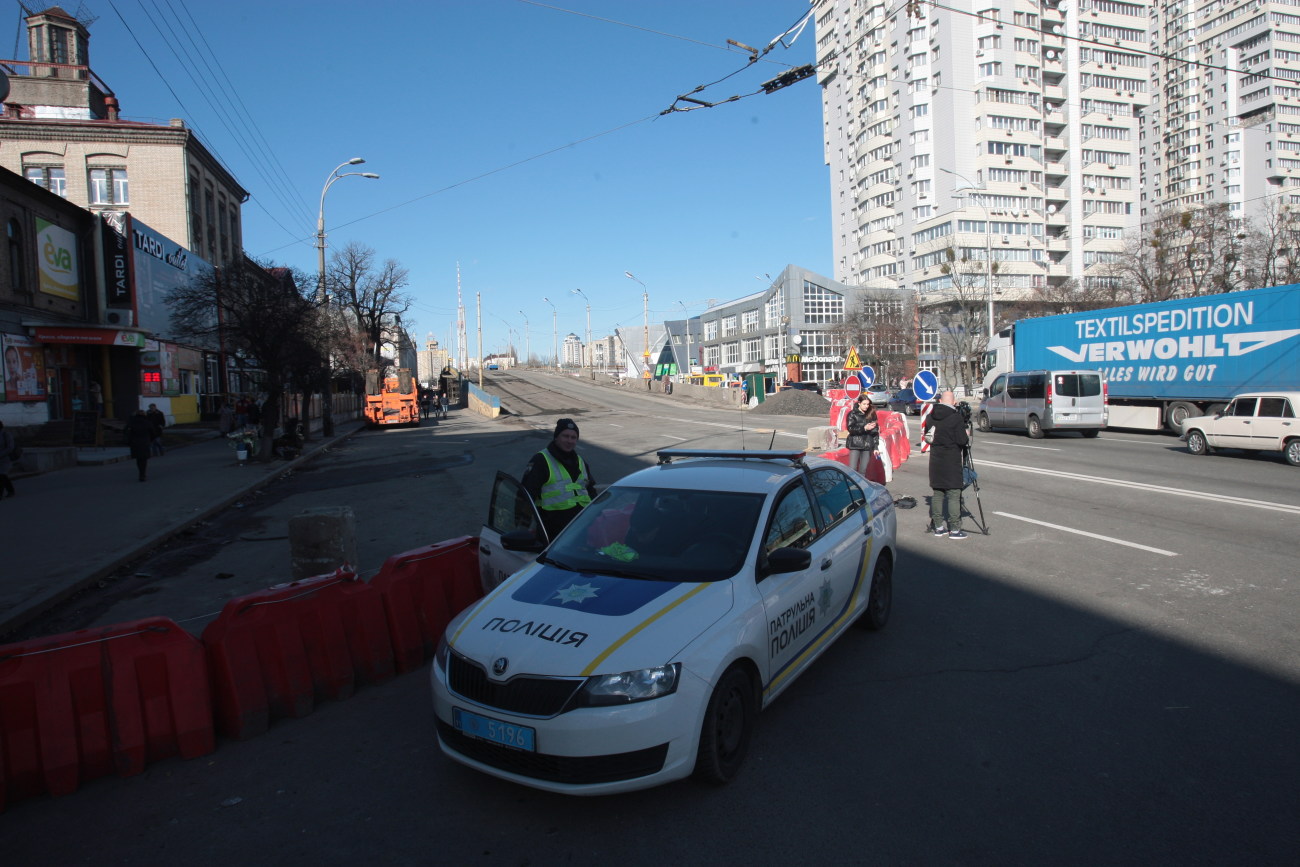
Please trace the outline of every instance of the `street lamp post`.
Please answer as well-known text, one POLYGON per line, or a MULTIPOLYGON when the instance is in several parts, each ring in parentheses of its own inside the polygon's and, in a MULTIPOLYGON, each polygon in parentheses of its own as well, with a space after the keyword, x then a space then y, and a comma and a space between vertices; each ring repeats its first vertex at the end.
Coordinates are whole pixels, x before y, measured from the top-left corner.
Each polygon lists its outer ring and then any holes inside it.
POLYGON ((644 371, 648 373, 650 369, 650 348, 648 334, 648 291, 644 283, 637 278, 629 271, 625 271, 625 276, 641 285, 643 289, 643 361, 644 371))
MULTIPOLYGON (((321 193, 317 229, 318 271, 318 285, 317 302, 327 306, 325 250, 326 238, 324 219, 324 206, 326 194, 335 182, 349 176, 359 176, 374 179, 380 178, 378 174, 366 172, 349 172, 340 174, 339 170, 349 165, 361 164, 366 161, 358 156, 336 166, 327 178, 321 193)), ((322 433, 327 436, 333 436, 334 426, 332 412, 332 384, 330 371, 331 367, 328 347, 325 360, 327 381, 324 406, 322 408, 322 433)))
MULTIPOLYGON (((984 217, 986 241, 986 277, 985 284, 987 308, 987 320, 988 338, 990 345, 995 336, 993 291, 992 287, 993 267, 991 237, 988 211, 983 202, 976 197, 970 196, 981 210, 984 217)), ((947 168, 940 167, 940 171, 953 175, 967 184, 967 189, 973 192, 987 192, 987 188, 980 188, 963 175, 947 168)))
POLYGON ((557 311, 555 306, 546 296, 542 300, 547 303, 552 307, 553 315, 553 356, 557 372, 560 370, 560 361, 558 351, 557 311))
POLYGON ((586 342, 583 355, 584 363, 587 357, 587 353, 591 351, 590 301, 582 290, 575 288, 571 293, 581 296, 586 304, 586 342))
POLYGON ((518 311, 525 322, 525 356, 523 366, 527 367, 530 360, 530 347, 529 343, 530 339, 530 327, 528 318, 522 311, 518 311))
POLYGON ((689 382, 691 373, 690 356, 691 339, 690 330, 690 317, 689 312, 684 303, 680 301, 678 303, 682 308, 686 317, 684 321, 685 339, 686 343, 685 358, 685 369, 682 380, 684 382, 689 382))

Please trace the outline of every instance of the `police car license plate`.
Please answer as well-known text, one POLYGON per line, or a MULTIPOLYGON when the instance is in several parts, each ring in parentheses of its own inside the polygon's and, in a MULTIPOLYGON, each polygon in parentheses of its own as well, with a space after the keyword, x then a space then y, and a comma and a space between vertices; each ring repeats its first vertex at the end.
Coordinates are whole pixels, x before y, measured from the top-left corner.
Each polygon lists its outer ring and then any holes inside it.
POLYGON ((483 716, 453 707, 453 727, 467 735, 517 749, 528 751, 535 751, 535 732, 533 728, 520 726, 483 716))

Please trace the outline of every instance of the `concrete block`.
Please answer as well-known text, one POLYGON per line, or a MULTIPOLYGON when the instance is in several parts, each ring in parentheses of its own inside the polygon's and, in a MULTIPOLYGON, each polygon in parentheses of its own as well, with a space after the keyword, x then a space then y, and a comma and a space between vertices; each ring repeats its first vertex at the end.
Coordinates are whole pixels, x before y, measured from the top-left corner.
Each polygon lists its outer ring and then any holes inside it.
POLYGON ((348 507, 325 507, 307 510, 289 519, 289 535, 292 579, 299 580, 332 572, 345 565, 355 569, 358 563, 354 512, 348 507))
POLYGON ((840 447, 838 430, 831 426, 816 426, 807 429, 807 447, 809 452, 831 451, 840 447))

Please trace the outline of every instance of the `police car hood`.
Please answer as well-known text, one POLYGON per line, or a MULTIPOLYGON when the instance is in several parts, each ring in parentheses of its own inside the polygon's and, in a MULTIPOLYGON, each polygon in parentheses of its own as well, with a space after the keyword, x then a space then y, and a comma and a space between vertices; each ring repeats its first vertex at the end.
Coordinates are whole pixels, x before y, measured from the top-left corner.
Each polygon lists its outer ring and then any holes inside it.
POLYGON ((507 659, 507 678, 521 673, 556 676, 608 674, 667 664, 688 644, 730 610, 733 600, 731 582, 687 583, 633 579, 564 570, 550 565, 534 564, 509 579, 450 626, 448 633, 452 649, 492 670, 494 661, 507 659))

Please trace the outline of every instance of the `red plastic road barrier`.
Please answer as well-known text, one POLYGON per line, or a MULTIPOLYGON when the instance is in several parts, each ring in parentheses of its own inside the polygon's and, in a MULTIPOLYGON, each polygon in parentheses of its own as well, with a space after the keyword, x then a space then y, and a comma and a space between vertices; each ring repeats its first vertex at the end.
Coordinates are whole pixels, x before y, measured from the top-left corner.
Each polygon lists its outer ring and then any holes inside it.
MULTIPOLYGON (((873 458, 869 461, 866 475, 868 480, 880 484, 886 484, 883 464, 878 454, 873 454, 873 458)), ((842 463, 846 466, 850 466, 849 459, 849 451, 846 447, 837 450, 823 452, 818 456, 842 463)))
POLYGON ((404 673, 416 669, 432 656, 449 620, 481 595, 477 558, 478 537, 461 537, 391 556, 369 583, 381 593, 398 672, 404 673))
POLYGON ((203 631, 202 639, 207 651, 217 722, 224 734, 242 739, 265 731, 274 719, 304 716, 312 711, 317 700, 349 698, 358 683, 382 682, 394 675, 393 651, 380 593, 345 567, 332 573, 270 588, 229 601, 218 618, 203 631))
POLYGON ((215 749, 211 696, 201 644, 168 618, 155 617, 108 627, 95 628, 0 646, 0 805, 38 794, 64 795, 75 791, 79 784, 114 772, 124 777, 140 773, 148 762, 177 755, 192 759, 215 749))

